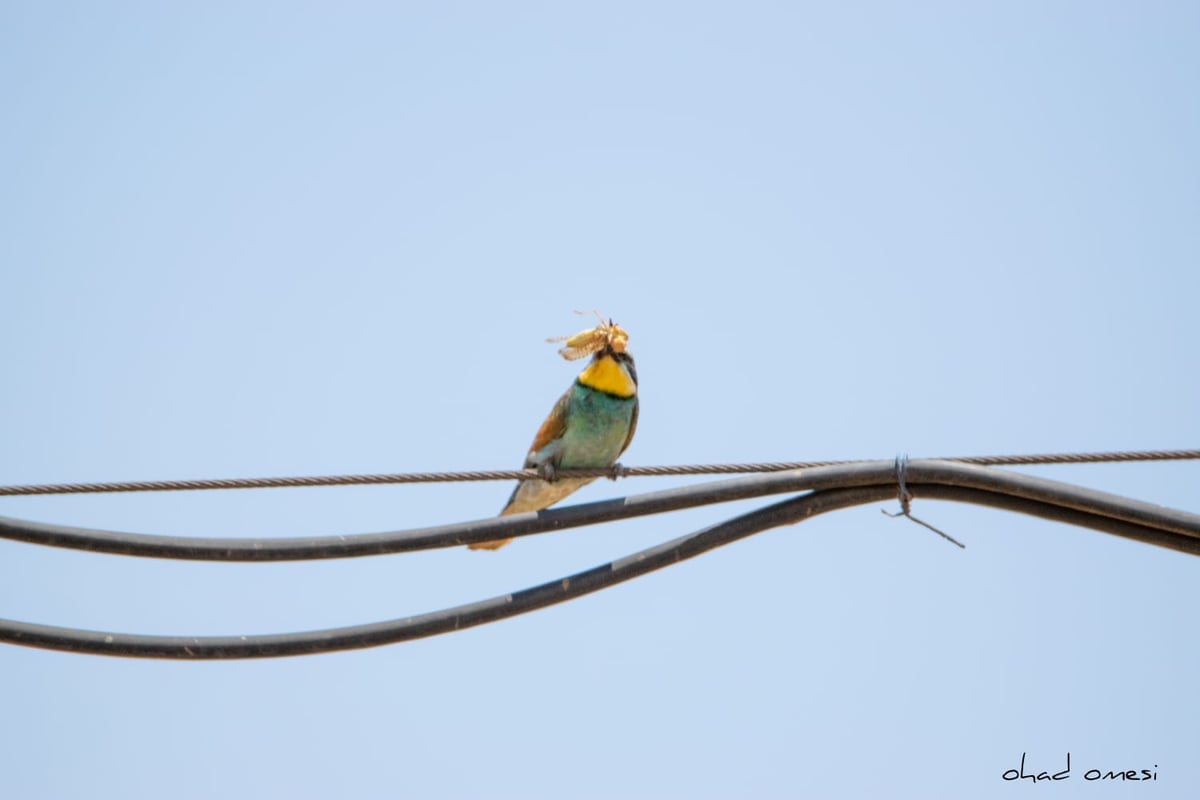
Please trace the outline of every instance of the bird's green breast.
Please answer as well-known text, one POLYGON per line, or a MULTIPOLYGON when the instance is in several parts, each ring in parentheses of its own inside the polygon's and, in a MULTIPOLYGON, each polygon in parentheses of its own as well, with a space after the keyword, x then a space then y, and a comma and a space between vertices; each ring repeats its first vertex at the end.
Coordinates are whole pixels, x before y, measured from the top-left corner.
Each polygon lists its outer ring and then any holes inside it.
POLYGON ((578 467, 602 467, 614 463, 626 444, 637 400, 636 396, 619 397, 587 387, 577 382, 571 389, 566 427, 562 439, 558 466, 565 468, 578 467))

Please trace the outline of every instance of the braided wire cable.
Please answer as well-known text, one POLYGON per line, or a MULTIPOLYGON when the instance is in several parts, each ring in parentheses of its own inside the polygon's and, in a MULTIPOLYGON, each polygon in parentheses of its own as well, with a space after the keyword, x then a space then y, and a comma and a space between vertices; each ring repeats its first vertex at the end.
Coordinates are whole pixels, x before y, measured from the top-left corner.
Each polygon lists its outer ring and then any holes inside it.
MULTIPOLYGON (((0 486, 0 496, 13 496, 282 488, 519 480, 540 477, 535 469, 491 470, 248 478, 205 479, 18 485, 0 486)), ((620 465, 607 468, 558 470, 558 478, 587 477, 650 477, 766 473, 862 463, 866 460, 829 460, 821 461, 627 467, 620 465)), ((1082 453, 949 457, 935 460, 986 466, 1020 466, 1200 459, 1200 449, 1125 451, 1082 453)))

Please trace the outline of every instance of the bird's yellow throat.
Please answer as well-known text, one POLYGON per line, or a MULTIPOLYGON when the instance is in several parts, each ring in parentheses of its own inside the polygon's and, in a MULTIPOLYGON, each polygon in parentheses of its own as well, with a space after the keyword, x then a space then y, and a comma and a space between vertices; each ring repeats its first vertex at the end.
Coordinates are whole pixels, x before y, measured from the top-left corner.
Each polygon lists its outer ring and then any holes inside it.
POLYGON ((636 384, 626 370, 610 355, 606 355, 592 361, 578 377, 578 382, 589 388, 602 392, 624 398, 634 396, 636 392, 636 384))

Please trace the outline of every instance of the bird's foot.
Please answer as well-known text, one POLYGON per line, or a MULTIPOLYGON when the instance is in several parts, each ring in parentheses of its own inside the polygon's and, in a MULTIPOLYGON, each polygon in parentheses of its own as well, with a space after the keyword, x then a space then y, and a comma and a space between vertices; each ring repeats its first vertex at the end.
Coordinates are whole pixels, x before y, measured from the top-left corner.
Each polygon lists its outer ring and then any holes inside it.
POLYGON ((553 482, 557 480, 557 475, 558 471, 556 466, 551 462, 547 461, 539 466, 537 470, 541 479, 548 482, 553 482))
POLYGON ((612 464, 610 473, 607 477, 614 482, 617 480, 628 476, 628 468, 619 462, 612 464))

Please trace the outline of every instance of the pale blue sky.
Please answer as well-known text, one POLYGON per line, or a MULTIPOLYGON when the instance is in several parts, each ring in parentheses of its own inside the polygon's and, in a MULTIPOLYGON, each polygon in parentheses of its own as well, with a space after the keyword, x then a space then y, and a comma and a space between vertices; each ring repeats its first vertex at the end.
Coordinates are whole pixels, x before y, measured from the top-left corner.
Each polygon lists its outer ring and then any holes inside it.
MULTIPOLYGON (((542 340, 586 326, 571 310, 598 308, 627 328, 642 383, 642 423, 627 465, 1197 447, 1200 220, 1200 8, 1194 3, 403 3, 4 3, 0 4, 0 260, 3 276, 0 484, 518 467, 535 428, 577 371, 542 340)), ((968 543, 965 552, 869 506, 768 533, 614 589, 525 617, 416 643, 336 655, 238 663, 125 661, 0 646, 7 695, 0 744, 6 791, 19 798, 401 797, 1010 797, 1028 792, 999 779, 1021 756, 1056 770, 1070 750, 1074 779, 1044 790, 1055 797, 1194 797, 1200 782, 1200 659, 1194 619, 1200 593, 1196 559, 1096 533, 980 508, 918 501, 916 513, 968 543), (1083 770, 1151 767, 1160 774, 1154 787, 1085 785, 1083 770)), ((515 590, 603 562, 735 514, 743 504, 525 539, 495 554, 456 550, 322 563, 225 565, 139 560, 0 543, 0 617, 96 629, 169 634, 271 633, 390 619, 515 590)), ((4 499, 0 514, 72 525, 182 535, 277 536, 389 530, 494 515, 512 487, 482 484, 257 492, 4 499)), ((1197 512, 1200 464, 1038 468, 1048 476, 1197 512)), ((581 502, 693 482, 637 479, 585 488, 581 502)))

